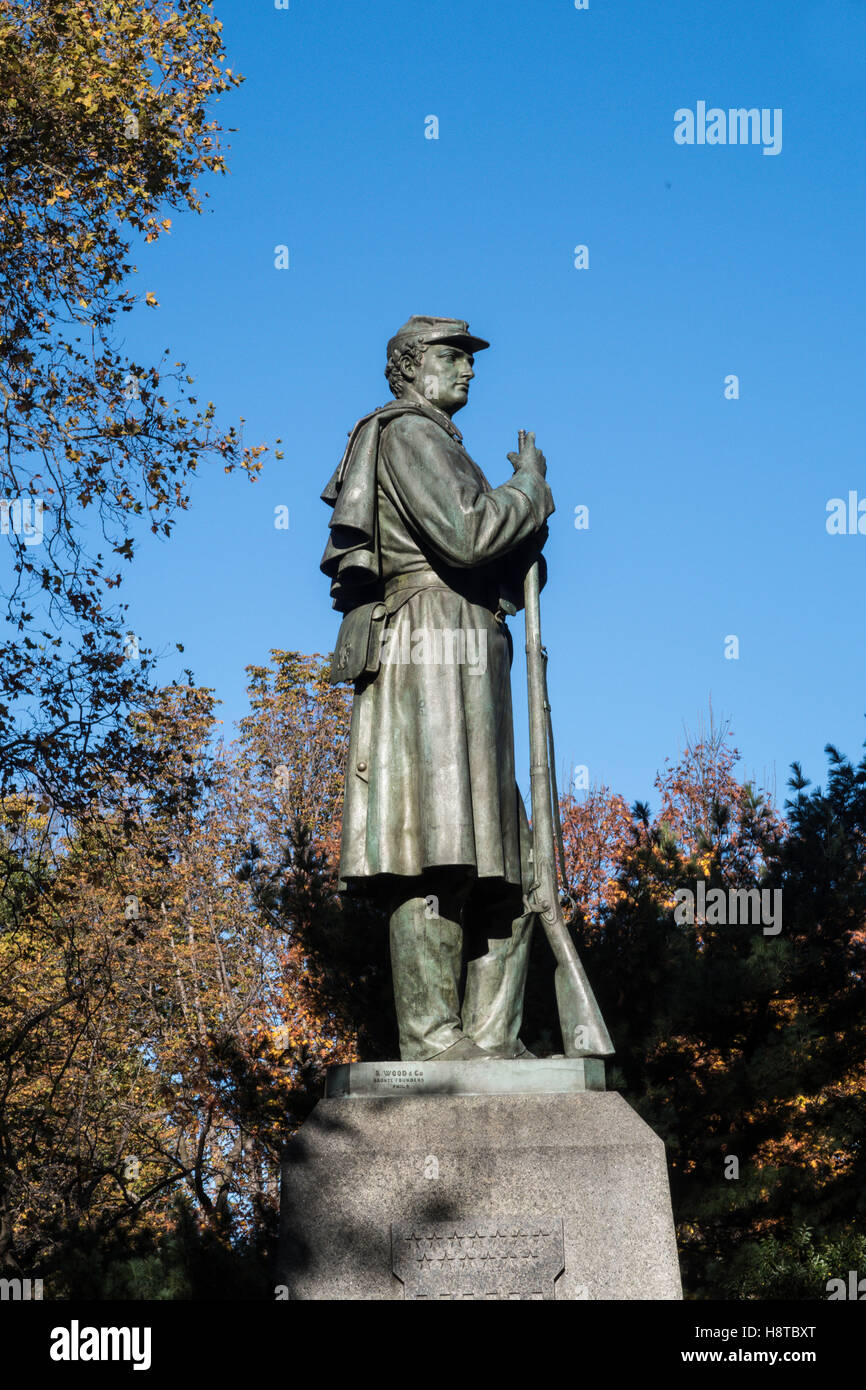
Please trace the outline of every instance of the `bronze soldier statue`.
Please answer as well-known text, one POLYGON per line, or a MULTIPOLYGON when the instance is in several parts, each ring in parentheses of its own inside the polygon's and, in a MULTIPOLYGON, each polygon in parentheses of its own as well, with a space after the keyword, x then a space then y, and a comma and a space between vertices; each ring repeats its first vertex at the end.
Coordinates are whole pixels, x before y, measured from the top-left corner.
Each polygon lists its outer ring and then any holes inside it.
POLYGON ((495 489, 467 452, 452 417, 467 403, 475 353, 490 346, 459 320, 414 316, 388 342, 386 374, 395 401, 362 418, 352 430, 344 456, 322 497, 334 509, 322 569, 330 579, 334 606, 345 614, 334 655, 333 678, 355 682, 345 794, 340 873, 343 890, 373 894, 389 911, 392 968, 402 1059, 531 1057, 519 1037, 533 918, 524 901, 532 876, 530 833, 515 776, 510 676, 512 641, 505 620, 522 606, 524 578, 546 538, 546 519, 555 511, 543 457, 530 433, 510 459, 514 476, 495 489), (460 984, 464 961, 467 979, 461 1003, 460 984))

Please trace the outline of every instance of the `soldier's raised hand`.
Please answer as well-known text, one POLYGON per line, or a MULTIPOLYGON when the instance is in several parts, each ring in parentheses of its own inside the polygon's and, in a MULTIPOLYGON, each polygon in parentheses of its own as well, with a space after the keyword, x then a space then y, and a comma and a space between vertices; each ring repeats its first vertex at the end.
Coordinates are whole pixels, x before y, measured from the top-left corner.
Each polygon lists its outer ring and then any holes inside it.
POLYGON ((544 455, 535 445, 535 433, 520 430, 519 435, 519 453, 510 452, 507 456, 516 471, 520 469, 537 473, 542 478, 546 478, 546 459, 544 455))

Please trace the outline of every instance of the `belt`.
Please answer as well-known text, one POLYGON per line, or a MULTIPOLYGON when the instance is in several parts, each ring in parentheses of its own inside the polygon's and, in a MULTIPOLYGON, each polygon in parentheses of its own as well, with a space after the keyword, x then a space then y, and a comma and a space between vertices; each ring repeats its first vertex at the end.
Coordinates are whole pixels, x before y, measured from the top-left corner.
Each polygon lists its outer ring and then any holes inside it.
POLYGON ((396 593, 431 588, 443 589, 491 611, 498 623, 502 624, 506 615, 499 605, 498 599, 491 601, 482 597, 462 594, 433 570, 428 568, 421 568, 392 576, 385 580, 383 596, 387 599, 396 593))
POLYGON ((385 581, 384 592, 386 597, 401 590, 437 587, 450 590, 450 586, 433 570, 425 568, 412 571, 405 572, 392 576, 385 581))

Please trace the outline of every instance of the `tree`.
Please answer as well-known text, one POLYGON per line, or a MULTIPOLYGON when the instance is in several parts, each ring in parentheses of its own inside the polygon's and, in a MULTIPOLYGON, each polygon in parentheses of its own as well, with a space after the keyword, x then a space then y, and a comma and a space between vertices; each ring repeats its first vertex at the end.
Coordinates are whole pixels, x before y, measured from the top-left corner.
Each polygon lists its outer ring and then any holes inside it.
POLYGON ((14 928, 0 933, 0 973, 4 979, 0 1140, 10 1221, 7 1242, 10 1262, 46 1278, 54 1293, 150 1290, 161 1280, 180 1297, 218 1277, 265 1288, 277 1213, 277 1172, 283 1144, 319 1098, 325 1065, 357 1056, 361 1014, 371 1030, 384 1010, 369 1009, 375 971, 363 976, 370 941, 342 923, 328 843, 337 843, 348 704, 345 692, 327 686, 321 660, 276 652, 274 666, 252 671, 252 708, 237 746, 214 745, 214 700, 191 683, 161 690, 133 719, 135 736, 161 776, 144 801, 98 807, 46 850, 48 880, 39 894, 27 887, 38 871, 37 840, 19 820, 6 860, 21 901, 14 928))
MULTIPOLYGON (((127 1234, 130 1256, 169 1238, 177 1223, 172 1215, 178 1199, 195 1227, 228 1250, 271 1230, 275 1216, 275 1176, 284 1122, 297 1084, 275 1039, 282 1000, 279 961, 235 870, 249 833, 243 791, 225 751, 209 746, 215 723, 211 693, 190 686, 166 688, 136 723, 136 735, 164 772, 164 785, 128 819, 110 810, 86 818, 65 841, 52 844, 51 880, 0 934, 0 961, 4 986, 0 1057, 3 1073, 0 1131, 4 1187, 15 1216, 8 1243, 11 1259, 44 1275, 55 1292, 96 1288, 97 1276, 81 1266, 77 1251, 83 1246, 108 1284, 117 1277, 118 1234, 127 1234), (259 1085, 255 1105, 232 1084, 238 1057, 259 1085)), ((19 860, 23 858, 21 825, 16 826, 19 860)))
POLYGON ((344 774, 352 702, 347 688, 329 685, 329 661, 280 650, 272 652, 272 667, 250 667, 251 714, 241 721, 238 745, 238 768, 254 800, 255 835, 244 869, 264 918, 284 939, 291 987, 286 1003, 300 1010, 294 1037, 305 1046, 311 1099, 320 1093, 324 1061, 393 1057, 397 1042, 391 992, 386 917, 374 904, 337 893, 344 774), (326 1039, 330 1046, 326 1058, 320 1051, 326 1039))
POLYGON ((735 780, 736 754, 727 725, 711 725, 656 779, 662 806, 655 817, 640 803, 634 809, 631 836, 620 855, 617 895, 591 940, 592 977, 618 1050, 608 1083, 621 1090, 666 1143, 685 1287, 701 1297, 826 1297, 826 1279, 843 1276, 863 1257, 863 1095, 866 1084, 863 991, 864 764, 855 770, 832 748, 828 791, 805 796, 806 781, 796 766, 787 824, 753 785, 735 780), (781 931, 766 934, 760 923, 695 913, 691 922, 675 914, 676 892, 701 883, 724 894, 743 889, 782 895, 781 931))
POLYGON ((731 1293, 770 1288, 764 1296, 825 1297, 827 1281, 866 1264, 866 869, 866 757, 856 767, 831 744, 826 747, 829 765, 826 787, 807 792, 810 783, 796 762, 789 783, 793 794, 786 804, 789 831, 770 864, 773 880, 780 887, 784 905, 784 933, 790 953, 784 983, 769 1009, 769 1041, 759 1082, 770 1074, 776 1087, 759 1087, 752 1116, 755 1160, 764 1176, 767 1201, 760 1239, 746 1242, 728 1274, 726 1286, 731 1293))
POLYGON ((0 0, 0 529, 10 549, 11 579, 4 589, 5 621, 0 633, 0 795, 36 784, 60 810, 83 810, 97 786, 103 803, 116 787, 155 781, 125 715, 145 704, 153 657, 127 632, 116 592, 143 528, 165 538, 188 501, 191 476, 206 459, 255 476, 262 447, 244 448, 237 430, 218 431, 214 405, 199 406, 182 362, 145 364, 129 360, 112 341, 118 318, 139 303, 157 306, 152 291, 137 295, 125 286, 135 268, 129 260, 132 238, 152 242, 170 231, 173 208, 201 209, 195 183, 201 174, 225 171, 217 121, 208 119, 208 106, 242 80, 225 66, 220 24, 204 0, 139 0, 0 0))

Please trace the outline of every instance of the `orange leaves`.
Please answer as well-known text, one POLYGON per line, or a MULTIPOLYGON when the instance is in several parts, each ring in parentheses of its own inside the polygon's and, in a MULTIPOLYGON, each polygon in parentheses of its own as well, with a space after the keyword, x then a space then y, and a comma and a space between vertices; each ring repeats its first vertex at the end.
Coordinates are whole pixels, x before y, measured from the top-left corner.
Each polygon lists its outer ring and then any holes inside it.
MULTIPOLYGON (((689 1080, 700 1093, 705 1093, 714 1078, 721 1078, 729 1068, 742 1060, 742 1050, 735 1045, 725 1050, 709 1047, 694 1038, 679 1034, 659 1040, 653 1050, 648 1055, 650 1061, 657 1062, 664 1058, 675 1057, 689 1080)), ((720 1117, 711 1117, 718 1122, 720 1117)))
POLYGON ((157 241, 160 235, 160 229, 165 232, 170 232, 172 222, 170 218, 165 218, 159 221, 154 217, 148 217, 144 223, 145 233, 145 241, 149 243, 157 241))
POLYGON ((566 872, 570 890, 589 925, 598 927, 605 912, 613 907, 622 893, 616 881, 626 848, 631 842, 631 815, 623 798, 604 786, 592 788, 581 801, 568 792, 560 800, 560 812, 566 856, 566 872))

